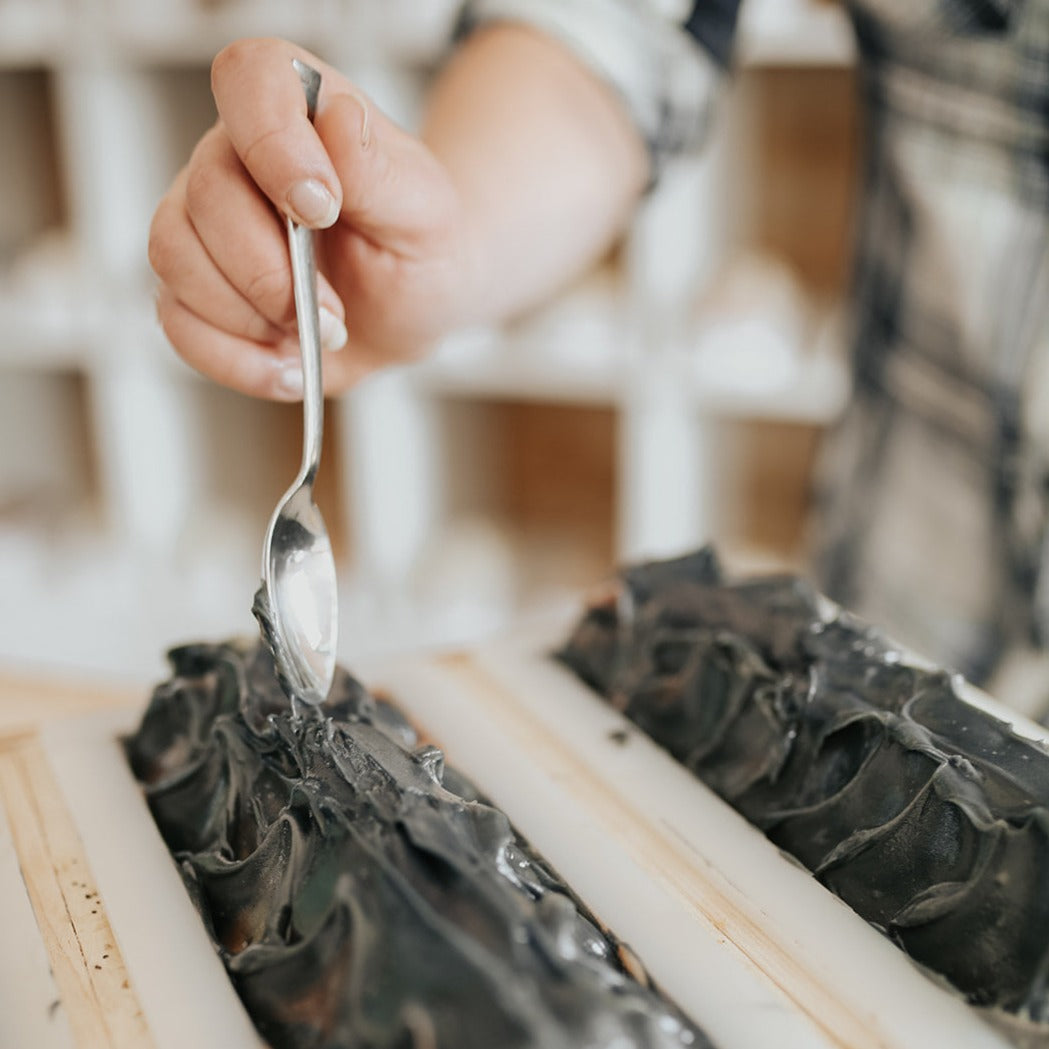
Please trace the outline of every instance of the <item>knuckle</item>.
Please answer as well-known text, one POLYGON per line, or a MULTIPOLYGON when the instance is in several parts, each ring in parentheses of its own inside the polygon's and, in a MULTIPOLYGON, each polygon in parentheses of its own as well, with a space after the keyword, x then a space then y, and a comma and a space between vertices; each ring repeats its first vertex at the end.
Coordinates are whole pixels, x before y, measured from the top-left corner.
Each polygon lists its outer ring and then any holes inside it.
POLYGON ((284 268, 276 268, 262 271, 254 275, 248 282, 244 292, 245 298, 265 316, 282 325, 290 323, 293 318, 293 306, 292 289, 290 272, 284 268))
POLYGON ((203 141, 194 152, 187 170, 185 189, 186 208, 191 215, 198 215, 207 210, 221 192, 222 180, 222 172, 209 156, 203 141))
POLYGON ((278 334, 275 330, 273 325, 263 316, 253 310, 247 317, 242 320, 238 334, 254 342, 270 344, 278 334))

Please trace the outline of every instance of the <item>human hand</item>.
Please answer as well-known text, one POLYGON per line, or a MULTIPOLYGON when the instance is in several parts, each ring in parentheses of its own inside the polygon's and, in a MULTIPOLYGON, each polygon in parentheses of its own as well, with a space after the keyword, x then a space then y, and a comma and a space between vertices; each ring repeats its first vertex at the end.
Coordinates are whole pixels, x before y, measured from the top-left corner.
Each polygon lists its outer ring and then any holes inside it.
POLYGON ((471 283, 471 254, 459 195, 444 167, 423 144, 390 121, 338 72, 286 40, 263 39, 238 41, 219 53, 212 66, 212 87, 219 115, 158 207, 150 230, 149 260, 160 281, 157 306, 159 321, 178 353, 193 367, 220 383, 255 396, 285 400, 301 398, 302 384, 284 214, 316 229, 325 392, 340 393, 379 365, 414 358, 461 319, 471 283), (311 126, 293 56, 321 70, 323 81, 315 122, 311 126))

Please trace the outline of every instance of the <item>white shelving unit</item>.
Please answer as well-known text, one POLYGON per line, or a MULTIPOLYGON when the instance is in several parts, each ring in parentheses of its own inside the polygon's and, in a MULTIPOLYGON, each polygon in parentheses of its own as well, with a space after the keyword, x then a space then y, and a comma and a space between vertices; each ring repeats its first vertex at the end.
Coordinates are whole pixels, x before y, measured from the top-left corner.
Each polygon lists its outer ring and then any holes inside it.
MULTIPOLYGON (((163 647, 187 638, 253 630, 248 613, 266 515, 289 480, 279 448, 260 452, 285 415, 204 384, 173 357, 152 317, 145 239, 154 204, 213 116, 208 88, 209 59, 231 38, 257 34, 290 35, 342 67, 394 115, 410 125, 421 88, 456 12, 452 0, 313 0, 290 5, 279 0, 0 0, 0 185, 0 365, 6 409, 0 416, 0 660, 64 664, 138 677, 155 675, 163 647)), ((473 466, 449 404, 531 400, 606 407, 618 418, 618 554, 661 554, 704 539, 716 518, 716 420, 749 416, 822 424, 837 414, 846 393, 843 371, 834 350, 752 358, 750 368, 719 369, 692 310, 738 239, 723 200, 733 161, 730 137, 719 130, 702 158, 671 172, 639 216, 617 263, 598 272, 553 304, 503 331, 460 332, 423 365, 378 376, 340 402, 328 454, 336 461, 343 546, 343 656, 421 641, 473 636, 520 613, 521 573, 512 544, 474 515, 462 518, 449 494, 473 466)), ((779 65, 847 64, 852 48, 840 10, 817 0, 747 0, 741 46, 744 62, 779 65)))

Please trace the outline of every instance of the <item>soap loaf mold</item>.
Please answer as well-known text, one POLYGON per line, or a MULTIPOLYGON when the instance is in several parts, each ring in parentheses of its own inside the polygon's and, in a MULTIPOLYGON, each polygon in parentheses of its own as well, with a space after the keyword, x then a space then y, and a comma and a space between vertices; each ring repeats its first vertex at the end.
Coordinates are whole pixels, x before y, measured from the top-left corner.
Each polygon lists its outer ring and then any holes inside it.
POLYGON ((240 996, 263 1036, 277 1049, 596 1049, 606 1046, 669 1049, 710 1047, 702 1033, 647 982, 626 948, 600 927, 550 868, 513 832, 508 819, 444 762, 440 749, 420 744, 407 720, 340 669, 324 707, 293 714, 276 679, 269 653, 260 646, 231 644, 185 646, 169 653, 174 676, 156 689, 140 727, 127 742, 128 756, 157 822, 240 996))
POLYGON ((596 598, 558 655, 562 661, 856 911, 927 968, 943 977, 975 1004, 994 1006, 1039 1025, 1049 1022, 1049 751, 958 696, 958 681, 946 672, 916 666, 878 632, 832 607, 804 582, 789 576, 727 581, 712 550, 707 548, 683 558, 628 568, 596 598))

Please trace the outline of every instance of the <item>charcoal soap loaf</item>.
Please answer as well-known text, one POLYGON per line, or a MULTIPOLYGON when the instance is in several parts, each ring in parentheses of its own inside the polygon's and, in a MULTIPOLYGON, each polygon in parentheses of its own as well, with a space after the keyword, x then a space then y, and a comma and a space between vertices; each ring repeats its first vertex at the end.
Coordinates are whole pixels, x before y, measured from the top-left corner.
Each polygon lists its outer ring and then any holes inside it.
POLYGON ((629 568, 594 601, 558 657, 860 914, 925 966, 946 978, 974 1003, 996 1006, 1039 1024, 1049 1021, 1049 755, 1044 745, 1017 736, 1009 726, 959 698, 951 675, 915 666, 874 630, 831 608, 807 585, 791 576, 728 582, 710 548, 683 558, 629 568))
POLYGON ((432 746, 419 746, 410 725, 387 703, 374 698, 341 669, 327 704, 294 717, 275 677, 269 654, 258 645, 188 645, 169 654, 174 676, 156 689, 140 727, 126 745, 132 767, 145 789, 150 808, 247 1009, 265 1038, 278 1049, 495 1049, 702 1048, 710 1043, 675 1007, 628 972, 615 939, 601 930, 557 877, 513 831, 505 815, 484 801, 432 746))

